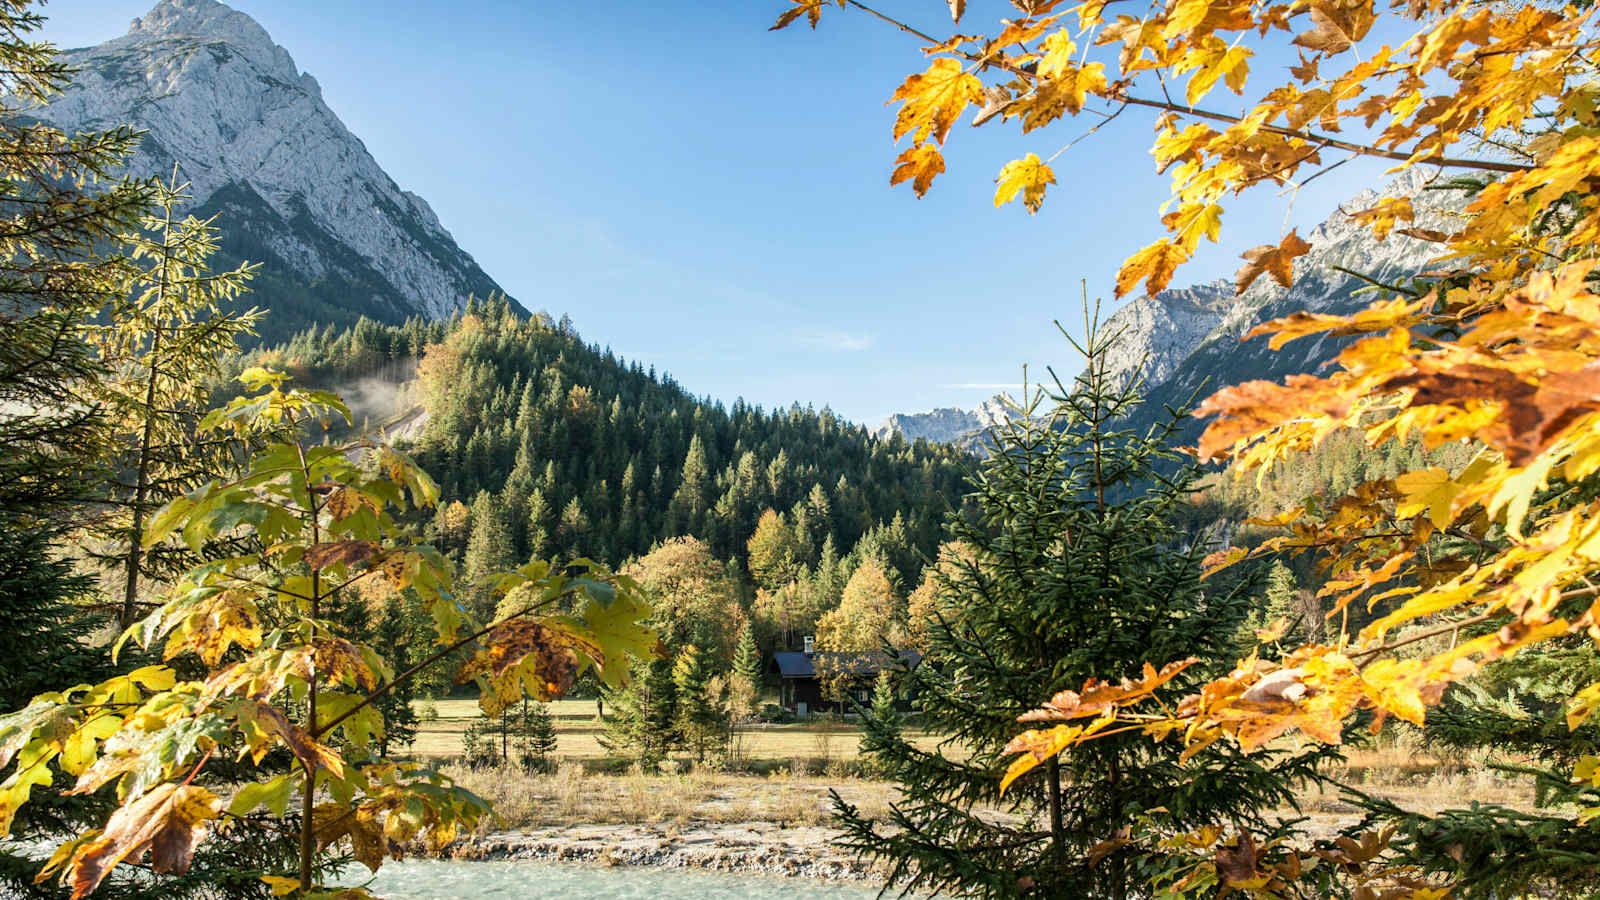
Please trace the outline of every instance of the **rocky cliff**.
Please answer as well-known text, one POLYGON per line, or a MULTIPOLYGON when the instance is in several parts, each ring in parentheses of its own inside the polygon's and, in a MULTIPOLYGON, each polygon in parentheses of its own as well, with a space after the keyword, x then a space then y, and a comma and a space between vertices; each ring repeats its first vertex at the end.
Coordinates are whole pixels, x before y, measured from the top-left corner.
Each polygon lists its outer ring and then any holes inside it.
POLYGON ((170 174, 175 162, 192 186, 196 215, 222 214, 224 263, 244 259, 263 263, 263 273, 245 302, 270 309, 268 333, 277 336, 310 324, 347 323, 364 314, 392 323, 411 315, 443 318, 462 305, 469 294, 484 296, 500 288, 455 241, 423 199, 399 188, 323 100, 318 84, 249 16, 213 0, 163 0, 121 37, 96 46, 64 52, 65 61, 78 69, 70 87, 40 115, 67 132, 130 124, 148 132, 129 167, 135 175, 170 174))

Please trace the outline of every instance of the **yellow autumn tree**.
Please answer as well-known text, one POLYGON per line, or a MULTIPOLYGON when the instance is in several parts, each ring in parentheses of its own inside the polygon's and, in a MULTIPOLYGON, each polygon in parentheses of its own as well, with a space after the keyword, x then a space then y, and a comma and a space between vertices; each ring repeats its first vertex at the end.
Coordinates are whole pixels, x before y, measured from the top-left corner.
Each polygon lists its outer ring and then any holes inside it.
MULTIPOLYGON (((1295 648, 1275 659, 1252 657, 1175 708, 1151 708, 1146 684, 1092 684, 1057 696, 1027 719, 1046 725, 1018 736, 1016 777, 1071 744, 1131 726, 1200 746, 1227 739, 1249 750, 1288 733, 1337 744, 1358 711, 1422 724, 1448 688, 1491 663, 1550 642, 1600 640, 1600 300, 1593 271, 1600 223, 1600 43, 1593 4, 1456 2, 1452 0, 1158 0, 1147 5, 1017 0, 989 33, 965 19, 966 2, 928 3, 956 20, 947 37, 854 0, 795 0, 774 28, 854 10, 920 40, 932 62, 891 94, 900 105, 891 135, 907 143, 890 178, 922 194, 945 169, 942 148, 969 109, 974 124, 1015 120, 1023 133, 1078 120, 1048 159, 1028 155, 1002 168, 994 201, 1040 208, 1070 143, 1111 118, 1141 112, 1152 118, 1154 166, 1171 177, 1172 195, 1153 219, 1164 234, 1131 254, 1117 274, 1116 294, 1163 289, 1202 241, 1219 239, 1227 197, 1255 188, 1287 193, 1352 157, 1390 160, 1395 170, 1417 167, 1469 196, 1460 226, 1448 232, 1419 227, 1409 199, 1396 197, 1350 213, 1379 239, 1398 232, 1436 245, 1436 262, 1407 285, 1381 286, 1370 307, 1349 317, 1298 313, 1255 329, 1276 348, 1303 337, 1356 337, 1326 371, 1220 390, 1198 410, 1212 419, 1197 450, 1204 459, 1229 461, 1238 477, 1260 477, 1343 430, 1354 429, 1372 445, 1417 438, 1429 448, 1460 440, 1478 451, 1460 470, 1425 467, 1372 482, 1266 523, 1285 531, 1260 551, 1316 553, 1325 579, 1320 595, 1335 611, 1324 643, 1295 648), (1252 73, 1252 61, 1273 51, 1296 55, 1286 79, 1252 73), (1373 608, 1376 619, 1358 632, 1338 627, 1353 602, 1373 608)), ((1189 875, 1273 896, 1284 880, 1262 862, 1267 851, 1240 837, 1189 875)), ((1310 244, 1291 231, 1246 252, 1236 282, 1241 291, 1263 275, 1289 287, 1310 244)), ((1600 684, 1583 682, 1569 697, 1567 723, 1576 728, 1600 705, 1600 684)), ((1440 896, 1451 876, 1435 872, 1444 881, 1385 887, 1394 896, 1440 896)), ((1570 774, 1583 785, 1600 786, 1600 760, 1585 757, 1570 774)), ((1359 868, 1382 852, 1376 843, 1329 860, 1359 868)), ((1214 571, 1246 555, 1234 550, 1215 557, 1214 571)), ((1579 828, 1598 812, 1593 808, 1568 822, 1579 828)))
POLYGON ((858 566, 846 583, 839 606, 822 615, 817 622, 815 668, 827 695, 838 697, 857 656, 881 650, 886 639, 893 643, 902 639, 896 617, 897 595, 882 562, 870 556, 858 566))

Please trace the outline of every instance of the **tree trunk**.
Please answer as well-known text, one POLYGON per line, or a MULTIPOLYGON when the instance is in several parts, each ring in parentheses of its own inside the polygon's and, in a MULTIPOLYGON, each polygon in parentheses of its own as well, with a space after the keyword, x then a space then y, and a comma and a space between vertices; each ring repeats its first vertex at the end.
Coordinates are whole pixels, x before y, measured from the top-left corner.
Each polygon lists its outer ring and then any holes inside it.
MULTIPOLYGON (((1116 900, 1126 900, 1127 892, 1127 876, 1124 856, 1120 853, 1113 853, 1110 861, 1112 865, 1111 874, 1112 897, 1116 900)), ((1115 810, 1121 809, 1118 799, 1118 787, 1120 779, 1120 758, 1113 754, 1108 767, 1108 808, 1115 810)))
POLYGON ((1053 864, 1059 869, 1063 868, 1065 863, 1065 840, 1063 818, 1060 765, 1058 758, 1052 757, 1048 760, 1046 773, 1047 777, 1049 810, 1053 864))
MULTIPOLYGON (((142 562, 142 545, 144 521, 144 509, 148 492, 150 455, 153 442, 156 391, 159 378, 159 354, 161 350, 162 327, 157 317, 150 350, 150 369, 143 410, 144 419, 138 460, 124 595, 120 623, 124 629, 133 623, 136 614, 139 568, 142 562)), ((170 254, 171 206, 166 208, 162 239, 162 261, 159 270, 156 303, 158 310, 163 307, 168 287, 168 262, 170 254)))

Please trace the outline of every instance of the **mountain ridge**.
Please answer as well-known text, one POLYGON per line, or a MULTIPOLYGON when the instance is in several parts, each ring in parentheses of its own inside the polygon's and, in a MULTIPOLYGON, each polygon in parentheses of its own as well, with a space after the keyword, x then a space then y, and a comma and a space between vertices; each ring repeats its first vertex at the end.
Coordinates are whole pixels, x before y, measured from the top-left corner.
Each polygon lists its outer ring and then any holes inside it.
POLYGON ((94 46, 63 51, 62 59, 78 71, 62 94, 37 112, 38 117, 65 131, 87 131, 130 124, 146 133, 127 170, 137 176, 169 176, 177 162, 181 179, 190 183, 197 217, 221 213, 221 264, 247 260, 263 263, 263 275, 241 303, 269 309, 268 334, 280 337, 310 325, 351 324, 362 315, 394 324, 414 314, 438 320, 462 308, 468 296, 505 293, 457 243, 424 199, 399 187, 324 101, 319 83, 249 15, 215 0, 161 0, 123 35, 94 46))
MULTIPOLYGON (((1312 250, 1295 261, 1293 286, 1287 290, 1268 277, 1260 278, 1241 294, 1227 278, 1136 297, 1123 305, 1103 323, 1117 337, 1107 359, 1107 372, 1118 381, 1138 376, 1146 401, 1134 421, 1149 425, 1167 405, 1178 409, 1216 389, 1250 379, 1272 379, 1316 370, 1353 338, 1327 338, 1296 341, 1272 352, 1264 338, 1247 341, 1243 338, 1257 324, 1298 310, 1345 315, 1366 306, 1369 283, 1351 271, 1388 284, 1417 274, 1437 255, 1437 245, 1395 232, 1380 242, 1350 215, 1390 196, 1411 197, 1416 213, 1415 227, 1446 230, 1465 202, 1464 192, 1444 189, 1419 168, 1412 168, 1378 189, 1366 189, 1348 200, 1304 236, 1312 250)), ((992 425, 973 412, 940 409, 943 421, 975 423, 968 432, 934 438, 935 425, 928 414, 891 416, 879 430, 880 437, 898 431, 912 441, 917 437, 971 445, 973 436, 992 425)), ((1186 430, 1192 435, 1199 426, 1191 421, 1186 430)))

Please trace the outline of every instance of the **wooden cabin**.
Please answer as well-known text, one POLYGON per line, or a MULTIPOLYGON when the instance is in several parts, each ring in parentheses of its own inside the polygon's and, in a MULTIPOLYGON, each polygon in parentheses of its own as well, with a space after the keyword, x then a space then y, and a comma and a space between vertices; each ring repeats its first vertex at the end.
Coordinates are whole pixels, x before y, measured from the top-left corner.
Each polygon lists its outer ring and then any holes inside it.
POLYGON ((844 673, 847 687, 858 703, 869 705, 877 676, 883 669, 901 665, 911 669, 920 663, 920 653, 914 650, 896 651, 894 658, 884 650, 857 653, 780 651, 773 654, 771 669, 780 679, 780 705, 798 717, 803 718, 831 707, 838 712, 847 712, 851 706, 842 699, 830 700, 823 696, 822 682, 817 670, 819 663, 823 669, 844 673))

